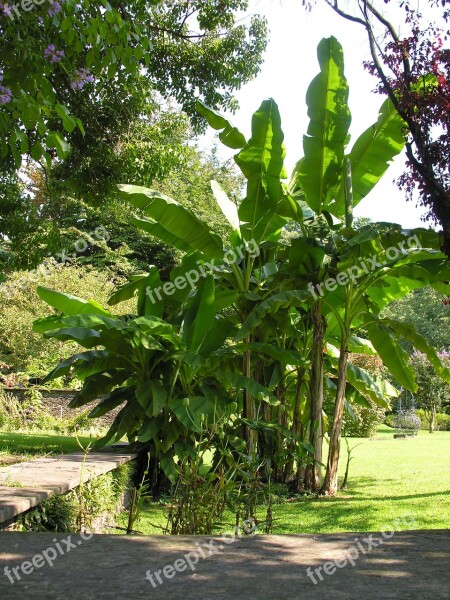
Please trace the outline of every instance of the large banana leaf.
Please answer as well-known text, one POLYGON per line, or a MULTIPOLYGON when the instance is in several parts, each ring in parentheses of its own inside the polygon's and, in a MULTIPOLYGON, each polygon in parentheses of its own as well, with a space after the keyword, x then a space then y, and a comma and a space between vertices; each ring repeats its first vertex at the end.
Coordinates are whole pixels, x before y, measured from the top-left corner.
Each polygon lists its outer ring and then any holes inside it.
POLYGON ((318 58, 321 72, 313 79, 308 89, 306 98, 310 120, 308 130, 303 140, 304 157, 295 168, 293 177, 297 178, 305 194, 306 201, 315 214, 331 210, 331 203, 336 194, 341 180, 345 146, 347 140, 351 117, 347 103, 348 97, 348 85, 344 73, 344 63, 342 47, 334 36, 320 41, 318 48, 318 58))
POLYGON ((417 390, 414 370, 408 363, 409 355, 402 349, 392 331, 389 327, 381 322, 373 321, 367 324, 369 338, 384 364, 397 382, 405 388, 413 392, 417 390))
POLYGON ((145 280, 148 275, 147 273, 143 274, 131 276, 129 282, 121 286, 112 294, 108 300, 108 305, 112 306, 124 301, 128 300, 134 297, 137 292, 145 285, 145 280))
POLYGON ((239 232, 240 228, 240 223, 238 214, 238 210, 236 204, 230 200, 225 192, 218 182, 212 179, 210 183, 215 198, 222 212, 235 231, 239 232))
POLYGON ((243 237, 248 240, 253 240, 258 243, 271 236, 279 234, 285 221, 276 214, 276 208, 283 195, 281 180, 287 176, 283 164, 285 153, 283 142, 284 137, 281 127, 281 120, 277 104, 272 98, 263 102, 252 118, 252 136, 248 143, 234 158, 247 180, 247 191, 246 196, 240 205, 238 211, 243 237))
POLYGON ((37 291, 39 297, 52 307, 60 311, 66 315, 89 314, 95 314, 107 316, 111 316, 111 313, 105 309, 97 302, 93 300, 86 301, 86 300, 64 293, 52 290, 44 287, 38 286, 37 291))
POLYGON ((390 409, 389 398, 398 397, 398 392, 388 381, 384 380, 349 362, 347 366, 347 380, 355 389, 365 396, 369 398, 378 405, 390 409))
POLYGON ((434 348, 429 344, 425 338, 416 331, 414 327, 406 323, 402 323, 388 318, 384 318, 379 321, 387 326, 396 333, 399 338, 410 340, 416 349, 425 354, 438 375, 446 382, 450 384, 450 370, 443 365, 434 348))
POLYGON ((245 136, 222 115, 213 109, 207 106, 200 101, 197 101, 196 106, 197 111, 206 119, 208 123, 213 129, 221 131, 219 138, 224 145, 233 149, 239 149, 244 147, 246 143, 245 136))
MULTIPOLYGON (((351 164, 352 178, 353 206, 357 205, 374 187, 388 168, 393 158, 401 152, 405 144, 405 123, 395 109, 391 101, 387 99, 381 106, 377 122, 361 134, 354 144, 349 155, 351 164)), ((345 211, 344 186, 342 181, 336 200, 336 204, 328 210, 337 216, 342 217, 345 211)))
POLYGON ((301 290, 290 290, 292 291, 280 292, 275 294, 264 300, 252 310, 243 324, 236 337, 237 340, 244 340, 254 329, 260 325, 264 318, 269 313, 273 313, 281 309, 285 309, 294 306, 299 306, 306 302, 311 302, 311 295, 309 291, 301 290))
POLYGON ((208 257, 221 258, 223 254, 223 244, 221 238, 216 234, 212 233, 208 224, 198 219, 193 212, 162 193, 139 186, 125 185, 119 185, 120 195, 137 208, 141 209, 149 219, 134 219, 135 224, 141 227, 164 242, 186 252, 200 251, 208 257))
POLYGON ((188 350, 194 352, 198 352, 213 326, 214 328, 216 311, 215 304, 215 285, 213 276, 209 276, 205 279, 203 279, 198 288, 193 302, 187 311, 183 323, 183 340, 188 350))

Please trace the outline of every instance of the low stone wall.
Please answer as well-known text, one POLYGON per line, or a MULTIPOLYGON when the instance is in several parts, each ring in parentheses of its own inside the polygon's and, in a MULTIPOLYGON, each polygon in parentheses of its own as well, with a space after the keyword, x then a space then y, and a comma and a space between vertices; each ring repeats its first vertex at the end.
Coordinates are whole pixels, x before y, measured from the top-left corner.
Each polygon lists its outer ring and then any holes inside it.
MULTIPOLYGON (((97 405, 98 401, 94 400, 80 408, 74 409, 69 408, 69 403, 77 391, 64 389, 58 390, 48 390, 37 387, 33 388, 39 391, 43 397, 43 404, 46 410, 55 417, 61 419, 68 418, 72 418, 78 414, 91 410, 97 405)), ((105 426, 110 426, 118 413, 122 409, 122 405, 103 416, 92 421, 105 426)), ((20 401, 24 401, 29 390, 25 388, 4 388, 4 391, 14 396, 20 401)))

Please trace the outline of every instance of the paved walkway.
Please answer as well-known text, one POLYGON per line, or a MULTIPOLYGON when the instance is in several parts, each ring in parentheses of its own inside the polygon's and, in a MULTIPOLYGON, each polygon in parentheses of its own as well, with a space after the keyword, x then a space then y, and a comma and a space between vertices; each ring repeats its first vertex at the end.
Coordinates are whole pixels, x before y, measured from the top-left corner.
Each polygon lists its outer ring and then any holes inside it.
POLYGON ((89 453, 83 469, 83 453, 66 454, 55 458, 42 458, 0 468, 0 523, 8 522, 15 517, 40 503, 51 495, 65 493, 79 485, 81 473, 83 482, 113 470, 125 463, 134 459, 136 455, 128 453, 118 453, 111 451, 103 451, 95 453, 89 453))
POLYGON ((380 534, 342 534, 271 536, 258 535, 224 540, 220 538, 192 537, 95 535, 90 539, 64 534, 0 533, 0 598, 7 600, 37 599, 42 600, 133 600, 141 598, 163 600, 319 600, 326 597, 335 600, 450 600, 450 531, 411 531, 396 533, 391 539, 382 540, 380 534), (357 554, 358 542, 366 552, 357 554))

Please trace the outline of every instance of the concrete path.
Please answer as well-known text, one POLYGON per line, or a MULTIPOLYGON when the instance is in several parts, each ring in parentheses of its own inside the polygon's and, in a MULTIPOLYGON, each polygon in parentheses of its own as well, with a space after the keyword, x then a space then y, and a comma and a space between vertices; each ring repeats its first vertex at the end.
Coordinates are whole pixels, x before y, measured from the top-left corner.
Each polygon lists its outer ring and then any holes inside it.
POLYGON ((18 515, 36 506, 51 495, 65 493, 79 485, 81 473, 83 482, 113 470, 121 465, 134 459, 136 455, 124 452, 118 453, 111 451, 89 453, 83 469, 83 453, 66 454, 55 458, 41 458, 0 468, 0 523, 9 522, 18 515))
POLYGON ((369 533, 279 536, 245 536, 232 540, 228 538, 145 536, 84 535, 84 539, 78 535, 25 533, 0 533, 0 598, 7 600, 35 599, 40 600, 133 600, 142 598, 160 600, 320 600, 324 598, 335 600, 450 600, 450 531, 398 531, 389 539, 384 539, 378 534, 369 533))

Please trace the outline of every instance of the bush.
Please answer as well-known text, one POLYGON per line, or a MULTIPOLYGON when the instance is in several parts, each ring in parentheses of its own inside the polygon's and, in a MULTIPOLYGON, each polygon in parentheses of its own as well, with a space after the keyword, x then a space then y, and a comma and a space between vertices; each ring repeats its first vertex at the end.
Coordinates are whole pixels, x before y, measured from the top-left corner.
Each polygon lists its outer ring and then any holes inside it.
MULTIPOLYGON (((436 413, 436 429, 447 431, 450 431, 450 415, 443 413, 436 413)), ((429 424, 426 419, 424 410, 419 409, 415 412, 421 421, 421 430, 429 430, 429 424)), ((396 416, 395 412, 385 416, 384 423, 388 426, 394 428, 396 416)))
MULTIPOLYGON (((450 431, 450 415, 443 413, 437 413, 435 420, 435 429, 443 431, 450 431)), ((417 410, 417 414, 420 418, 422 423, 421 428, 423 430, 429 430, 429 424, 427 420, 425 415, 425 411, 421 409, 417 410)))
POLYGON ((27 531, 76 533, 82 531, 97 529, 96 524, 98 520, 107 516, 106 521, 111 526, 122 507, 122 499, 128 488, 132 466, 126 464, 113 471, 90 480, 66 494, 51 497, 18 519, 18 524, 27 531))
POLYGON ((371 402, 372 406, 369 408, 362 407, 357 405, 353 405, 352 409, 355 415, 356 420, 347 412, 344 413, 343 422, 343 436, 348 437, 360 437, 367 438, 375 435, 378 427, 383 421, 385 414, 385 409, 376 405, 371 402))
POLYGON ((46 410, 42 402, 42 395, 37 389, 31 388, 25 392, 25 397, 24 401, 18 400, 14 395, 7 392, 7 388, 0 387, 0 430, 8 431, 27 430, 51 431, 62 434, 73 434, 78 431, 91 432, 98 429, 98 425, 93 420, 88 418, 89 411, 86 411, 69 418, 60 419, 54 416, 46 410))
MULTIPOLYGON (((25 374, 24 382, 30 378, 41 378, 69 355, 76 351, 73 342, 60 342, 53 339, 48 339, 32 331, 33 320, 53 314, 54 310, 41 300, 37 294, 36 289, 39 285, 83 297, 93 299, 104 305, 118 282, 116 277, 106 270, 101 273, 80 267, 60 264, 53 267, 46 273, 17 272, 10 274, 7 281, 0 288, 0 362, 4 367, 4 371, 14 371, 16 380, 18 373, 25 374)), ((121 303, 117 312, 122 314, 131 312, 135 305, 135 300, 121 303)), ((69 381, 58 380, 52 384, 56 387, 67 387, 69 381)), ((9 374, 5 373, 2 379, 7 380, 9 374)))

